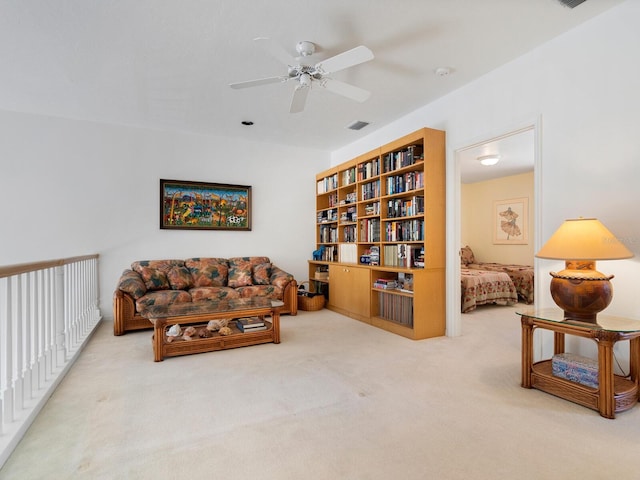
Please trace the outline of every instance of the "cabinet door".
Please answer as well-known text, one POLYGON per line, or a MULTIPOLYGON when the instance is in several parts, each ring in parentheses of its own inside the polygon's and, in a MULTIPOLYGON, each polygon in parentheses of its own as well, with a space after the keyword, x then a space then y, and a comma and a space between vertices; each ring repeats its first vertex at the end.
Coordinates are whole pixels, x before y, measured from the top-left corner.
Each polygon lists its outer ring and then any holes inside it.
POLYGON ((329 268, 329 305, 353 314, 362 316, 369 317, 370 313, 370 271, 366 268, 361 268, 343 265, 331 265, 329 268))

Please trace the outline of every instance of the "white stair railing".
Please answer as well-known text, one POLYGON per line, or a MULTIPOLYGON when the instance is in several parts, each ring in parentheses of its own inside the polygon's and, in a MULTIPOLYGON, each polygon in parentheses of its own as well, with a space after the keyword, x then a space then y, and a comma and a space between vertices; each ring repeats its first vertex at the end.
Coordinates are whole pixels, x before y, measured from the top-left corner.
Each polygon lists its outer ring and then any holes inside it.
POLYGON ((37 415, 77 357, 101 319, 98 294, 98 254, 29 264, 0 267, 0 469, 5 462, 37 415))

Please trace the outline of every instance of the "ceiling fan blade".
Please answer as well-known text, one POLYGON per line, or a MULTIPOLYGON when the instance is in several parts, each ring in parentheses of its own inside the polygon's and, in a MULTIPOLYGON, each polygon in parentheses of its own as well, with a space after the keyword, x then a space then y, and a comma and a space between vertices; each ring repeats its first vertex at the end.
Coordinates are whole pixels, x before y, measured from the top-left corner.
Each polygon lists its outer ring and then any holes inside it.
POLYGON ((275 58, 277 59, 286 65, 294 65, 295 61, 293 57, 278 43, 266 37, 259 37, 254 39, 254 41, 275 58))
POLYGON ((373 52, 365 46, 359 46, 324 60, 316 64, 315 68, 319 70, 324 74, 332 73, 356 65, 360 64, 373 59, 374 57, 373 52))
POLYGON ((332 79, 324 79, 320 83, 321 86, 332 92, 358 102, 364 102, 370 97, 371 93, 368 91, 344 82, 332 79))
POLYGON ((239 89, 253 87, 267 84, 276 83, 281 83, 285 82, 290 78, 287 76, 279 76, 275 77, 270 77, 241 82, 233 83, 228 86, 234 89, 239 89))
POLYGON ((291 102, 290 109, 290 113, 298 113, 303 111, 306 103, 306 101, 310 88, 302 86, 297 86, 294 91, 291 102))

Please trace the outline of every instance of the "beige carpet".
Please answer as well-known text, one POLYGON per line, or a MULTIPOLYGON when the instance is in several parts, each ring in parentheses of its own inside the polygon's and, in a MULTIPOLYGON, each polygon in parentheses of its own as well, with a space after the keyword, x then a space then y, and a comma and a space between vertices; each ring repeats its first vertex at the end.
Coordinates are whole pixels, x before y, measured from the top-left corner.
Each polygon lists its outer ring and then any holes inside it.
POLYGON ((149 331, 113 337, 110 323, 104 322, 0 473, 1 479, 315 479, 640 479, 637 457, 640 450, 640 406, 607 421, 596 412, 549 395, 520 387, 520 323, 513 307, 485 307, 463 317, 463 337, 411 341, 330 312, 302 312, 296 317, 282 317, 282 343, 188 356, 153 363, 149 331))

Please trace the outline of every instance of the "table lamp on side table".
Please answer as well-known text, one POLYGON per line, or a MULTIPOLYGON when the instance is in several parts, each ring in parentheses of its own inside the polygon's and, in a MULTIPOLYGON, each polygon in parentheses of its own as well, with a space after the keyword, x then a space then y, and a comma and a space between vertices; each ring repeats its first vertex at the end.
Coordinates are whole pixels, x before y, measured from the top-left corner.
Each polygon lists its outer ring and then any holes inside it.
POLYGON ((610 304, 613 296, 613 289, 610 281, 614 276, 604 274, 595 270, 595 261, 631 258, 635 255, 630 251, 596 218, 567 219, 551 237, 535 256, 539 258, 565 260, 566 269, 559 272, 551 272, 552 279, 550 287, 551 294, 555 302, 564 312, 564 318, 596 324, 596 315, 610 304))

